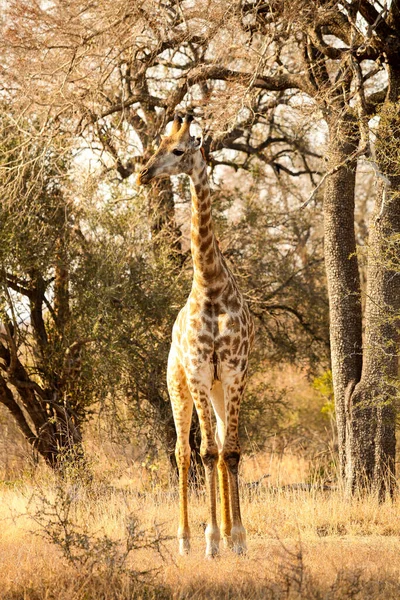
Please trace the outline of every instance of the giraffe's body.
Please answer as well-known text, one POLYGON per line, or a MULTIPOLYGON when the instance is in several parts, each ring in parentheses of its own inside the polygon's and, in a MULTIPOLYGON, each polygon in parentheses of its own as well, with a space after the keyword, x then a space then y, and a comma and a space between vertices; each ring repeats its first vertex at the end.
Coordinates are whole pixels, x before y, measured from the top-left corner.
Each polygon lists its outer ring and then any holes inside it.
POLYGON ((177 435, 176 455, 180 482, 180 520, 178 534, 181 554, 190 550, 187 502, 187 481, 190 459, 189 433, 194 403, 198 415, 201 431, 201 454, 205 469, 210 505, 210 514, 206 533, 206 555, 213 556, 218 553, 220 535, 216 515, 216 469, 218 465, 221 502, 221 530, 226 543, 242 554, 246 549, 245 531, 241 521, 238 486, 238 466, 240 455, 238 432, 239 410, 246 382, 249 353, 254 335, 254 329, 249 310, 219 249, 213 230, 209 187, 206 164, 198 141, 189 136, 190 117, 179 129, 180 122, 176 117, 172 135, 164 139, 156 153, 139 175, 138 183, 146 183, 155 177, 184 172, 190 176, 192 201, 191 246, 194 270, 192 289, 185 305, 180 311, 173 328, 171 348, 168 361, 167 378, 177 435), (212 423, 212 411, 215 415, 217 424, 215 435, 212 423))

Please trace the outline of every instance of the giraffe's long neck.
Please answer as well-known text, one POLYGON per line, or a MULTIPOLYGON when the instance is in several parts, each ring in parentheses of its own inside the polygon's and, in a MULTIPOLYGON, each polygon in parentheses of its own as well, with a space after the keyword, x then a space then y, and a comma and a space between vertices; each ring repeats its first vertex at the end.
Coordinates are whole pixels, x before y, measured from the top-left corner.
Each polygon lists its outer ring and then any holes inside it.
POLYGON ((214 233, 211 210, 210 190, 207 173, 207 165, 199 151, 195 156, 193 170, 191 174, 191 195, 192 199, 191 212, 191 251, 194 269, 194 276, 193 283, 197 286, 210 288, 220 285, 228 279, 228 272, 214 233))

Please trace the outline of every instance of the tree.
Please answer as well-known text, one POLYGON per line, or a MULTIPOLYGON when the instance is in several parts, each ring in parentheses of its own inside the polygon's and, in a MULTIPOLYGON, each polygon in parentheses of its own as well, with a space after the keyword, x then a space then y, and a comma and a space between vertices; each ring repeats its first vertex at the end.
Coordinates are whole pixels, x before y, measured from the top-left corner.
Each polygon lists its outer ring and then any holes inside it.
MULTIPOLYGON (((33 1, 8 3, 3 24, 3 74, 5 93, 28 140, 34 148, 45 135, 50 146, 55 135, 60 141, 59 152, 75 155, 86 148, 104 165, 103 180, 108 189, 124 186, 140 157, 151 152, 151 140, 163 129, 178 107, 189 102, 203 118, 206 152, 215 171, 234 167, 267 177, 278 200, 273 222, 284 220, 278 199, 283 198, 290 212, 297 193, 289 177, 314 179, 315 166, 308 164, 317 158, 292 117, 290 127, 280 115, 280 106, 291 103, 290 80, 273 82, 269 75, 253 81, 252 75, 228 68, 236 60, 240 66, 242 58, 239 47, 234 50, 238 34, 250 48, 254 31, 244 23, 251 11, 233 2, 229 13, 224 2, 211 2, 201 17, 203 26, 199 34, 197 6, 181 9, 174 3, 147 2, 133 5, 124 1, 93 4, 77 0, 73 3, 55 2, 48 6, 33 1), (234 151, 241 160, 230 160, 228 150, 234 151), (25 123, 37 122, 36 129, 25 123)), ((108 352, 105 340, 116 342, 113 367, 124 365, 125 378, 117 383, 110 369, 97 353, 105 391, 130 394, 133 407, 151 406, 164 433, 167 448, 171 446, 173 431, 169 405, 165 403, 165 386, 162 382, 166 335, 172 314, 166 311, 164 320, 158 310, 152 315, 141 309, 143 327, 137 318, 128 327, 125 322, 133 316, 127 290, 148 294, 149 290, 129 278, 129 242, 121 253, 120 269, 105 270, 100 253, 114 241, 114 225, 107 223, 108 240, 91 235, 88 225, 92 217, 71 204, 70 235, 77 253, 69 256, 62 234, 57 247, 60 257, 67 255, 67 265, 61 264, 57 274, 55 262, 46 266, 59 293, 51 314, 82 328, 92 347, 108 352), (97 321, 105 310, 100 301, 105 303, 107 323, 114 323, 114 333, 97 321), (149 349, 155 338, 146 331, 145 324, 157 332, 157 356, 149 349), (91 289, 90 301, 85 308, 77 302, 80 293, 85 294, 91 289), (127 343, 139 335, 142 340, 141 349, 127 343), (125 323, 116 317, 114 310, 124 315, 125 323)), ((280 270, 278 287, 269 270, 260 286, 261 262, 254 261, 243 246, 235 255, 252 269, 253 277, 247 280, 256 309, 270 342, 292 356, 299 337, 321 344, 324 321, 324 303, 312 302, 321 294, 317 285, 313 294, 305 293, 304 276, 309 284, 321 257, 308 253, 313 227, 290 218, 292 234, 274 240, 274 261, 281 261, 284 254, 286 268, 280 270), (295 305, 298 291, 309 307, 320 307, 317 321, 311 325, 304 312, 295 305), (271 317, 266 323, 265 310, 271 317)), ((152 236, 154 256, 146 255, 145 263, 137 262, 133 273, 140 279, 145 270, 163 288, 166 272, 173 282, 186 280, 186 250, 177 226, 177 213, 173 204, 173 187, 156 188, 147 198, 149 227, 152 236), (163 248, 170 247, 166 261, 163 248), (172 272, 170 259, 176 264, 172 272)), ((91 399, 106 393, 95 386, 96 378, 90 377, 89 393, 91 399)), ((170 306, 177 298, 168 290, 161 307, 165 310, 168 293, 170 306)), ((255 50, 261 41, 259 35, 254 44, 255 50)), ((51 302, 44 295, 42 305, 51 302)), ((254 239, 249 229, 246 239, 254 239)), ((294 105, 288 111, 296 112, 294 105)))
POLYGON ((60 468, 70 460, 82 457, 82 443, 81 427, 89 399, 80 387, 81 382, 83 349, 90 341, 79 334, 72 324, 68 284, 69 276, 71 216, 63 188, 66 167, 64 157, 59 158, 56 145, 26 145, 23 135, 15 132, 13 116, 10 112, 1 117, 1 148, 0 174, 3 192, 3 201, 0 211, 0 282, 2 289, 0 314, 3 327, 0 336, 0 400, 10 411, 28 441, 50 466, 60 468))
POLYGON ((348 494, 360 487, 373 485, 382 498, 387 486, 392 492, 394 483, 395 441, 395 395, 392 382, 398 376, 397 351, 399 336, 396 320, 399 309, 399 278, 384 257, 399 232, 399 209, 396 189, 397 181, 393 162, 382 160, 383 155, 394 155, 389 149, 385 127, 393 128, 394 142, 396 146, 396 115, 392 103, 398 94, 397 72, 399 35, 398 24, 398 2, 393 2, 389 11, 378 13, 371 2, 353 3, 333 16, 321 2, 321 20, 317 20, 312 30, 311 41, 315 46, 313 59, 309 61, 317 83, 325 94, 329 88, 334 99, 330 101, 327 121, 330 132, 330 158, 324 204, 326 263, 330 306, 331 350, 342 467, 345 473, 348 494), (370 228, 365 318, 365 337, 363 342, 360 286, 354 230, 354 198, 356 158, 362 154, 371 159, 368 119, 382 100, 377 147, 377 160, 372 162, 377 174, 378 188, 375 213, 370 228), (375 70, 363 71, 360 66, 364 60, 382 61, 388 74, 388 87, 367 96, 366 83, 375 70), (340 92, 330 81, 327 66, 328 59, 340 61, 336 82, 341 84, 340 92), (340 49, 326 44, 323 35, 335 34, 345 46, 340 49), (367 23, 367 33, 363 35, 359 28, 360 17, 367 23), (385 188, 388 184, 391 191, 389 202, 385 202, 385 188), (354 96, 354 105, 347 100, 354 96), (385 116, 389 110, 389 120, 385 116))
MULTIPOLYGON (((235 221, 242 235, 230 257, 241 271, 263 332, 281 356, 292 352, 311 339, 314 357, 324 352, 324 307, 322 286, 315 284, 319 261, 319 233, 311 203, 323 196, 325 261, 330 309, 330 343, 338 432, 340 466, 349 494, 357 487, 374 484, 382 496, 385 481, 393 481, 395 444, 394 381, 397 377, 398 311, 398 278, 393 267, 398 237, 397 113, 398 87, 398 1, 381 10, 367 0, 342 4, 335 2, 226 2, 216 0, 200 6, 148 0, 134 5, 125 1, 90 3, 79 0, 71 3, 55 2, 49 7, 36 2, 10 2, 3 30, 4 60, 2 66, 8 97, 18 113, 41 124, 36 131, 57 130, 73 153, 87 146, 104 166, 103 177, 118 177, 118 185, 124 186, 140 158, 151 153, 151 142, 180 107, 190 105, 203 120, 205 149, 217 181, 234 180, 233 169, 239 170, 239 190, 215 187, 216 200, 221 202, 220 230, 223 238, 227 196, 234 192, 246 217, 235 221), (364 312, 354 225, 358 167, 361 159, 372 167, 379 185, 376 208, 369 231, 366 303, 364 312), (371 143, 370 117, 380 118, 376 144, 371 143), (326 133, 326 165, 321 160, 322 134, 326 133), (251 203, 252 194, 261 200, 251 203)), ((168 271, 174 278, 187 277, 187 249, 180 220, 186 213, 175 206, 176 191, 184 200, 188 190, 179 182, 152 191, 146 200, 154 257, 148 261, 164 261, 165 242, 169 248, 168 271)), ((152 395, 138 375, 142 394, 152 401, 158 415, 165 411, 162 386, 152 395)), ((60 294, 66 296, 71 287, 70 273, 60 273, 60 294)), ((83 226, 80 239, 92 243, 83 226)), ((32 140, 36 142, 35 128, 28 128, 32 140)))
MULTIPOLYGON (((374 485, 382 498, 386 486, 393 490, 395 450, 395 393, 393 383, 398 373, 398 346, 399 278, 385 256, 394 254, 399 231, 399 210, 397 194, 397 168, 390 158, 397 155, 397 114, 393 103, 398 100, 399 7, 397 1, 379 14, 372 2, 363 1, 340 6, 336 3, 299 3, 297 13, 281 11, 282 17, 278 17, 277 5, 259 9, 251 4, 247 8, 255 11, 262 31, 285 24, 292 43, 296 38, 299 51, 291 66, 281 59, 282 72, 271 76, 268 84, 274 89, 295 87, 311 96, 324 113, 329 132, 327 171, 323 179, 326 183, 324 197, 325 253, 330 309, 331 354, 339 441, 340 462, 348 493, 365 485, 374 485), (357 160, 361 155, 371 158, 370 134, 367 120, 381 106, 376 162, 372 161, 380 187, 369 239, 368 283, 365 314, 365 338, 363 344, 361 292, 354 229, 355 180, 357 160), (368 80, 382 70, 382 64, 387 72, 388 84, 371 91, 367 89, 368 80), (387 139, 393 139, 392 149, 387 139), (389 201, 385 197, 389 188, 389 201)), ((261 76, 254 81, 261 85, 264 80, 261 76)), ((284 52, 284 41, 280 46, 280 57, 284 52)))

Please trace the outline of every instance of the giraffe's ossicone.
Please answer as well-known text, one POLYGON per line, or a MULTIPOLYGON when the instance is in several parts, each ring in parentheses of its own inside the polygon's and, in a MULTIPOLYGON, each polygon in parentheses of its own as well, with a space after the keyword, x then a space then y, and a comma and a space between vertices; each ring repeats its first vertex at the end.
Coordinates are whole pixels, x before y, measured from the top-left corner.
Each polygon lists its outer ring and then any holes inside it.
POLYGON ((193 262, 193 283, 187 302, 178 315, 173 328, 172 341, 168 362, 167 380, 177 434, 176 455, 179 472, 180 515, 178 536, 181 555, 187 553, 190 547, 190 533, 188 519, 188 474, 190 459, 189 433, 194 403, 199 418, 201 433, 201 455, 205 469, 209 503, 209 518, 206 530, 206 555, 212 557, 219 552, 220 527, 225 544, 239 554, 246 552, 246 535, 241 519, 238 482, 238 469, 240 454, 238 431, 240 403, 244 392, 248 367, 248 358, 254 336, 253 321, 246 303, 224 259, 214 235, 207 167, 201 148, 201 139, 190 136, 191 115, 186 115, 184 121, 176 115, 170 135, 162 139, 160 146, 137 177, 137 184, 147 184, 155 178, 184 173, 191 178, 191 251, 193 262), (216 508, 216 474, 218 470, 221 502, 221 524, 218 528, 216 508), (215 414, 216 427, 212 426, 215 414))

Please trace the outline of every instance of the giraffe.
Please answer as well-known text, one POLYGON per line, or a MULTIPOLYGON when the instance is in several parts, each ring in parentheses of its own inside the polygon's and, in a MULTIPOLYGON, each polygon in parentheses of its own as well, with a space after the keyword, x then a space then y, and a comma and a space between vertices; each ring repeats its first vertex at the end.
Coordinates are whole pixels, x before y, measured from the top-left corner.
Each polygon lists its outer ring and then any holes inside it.
POLYGON ((137 184, 147 184, 155 178, 185 173, 190 176, 191 204, 191 252, 193 263, 193 276, 192 287, 186 304, 180 311, 173 327, 171 348, 168 359, 167 381, 177 435, 175 452, 179 473, 179 520, 178 537, 180 554, 187 554, 190 549, 190 533, 188 517, 188 473, 190 462, 189 432, 194 404, 199 418, 201 437, 200 452, 205 470, 209 516, 205 532, 207 557, 213 557, 219 553, 220 531, 217 522, 216 495, 216 473, 218 472, 221 509, 221 532, 225 546, 230 547, 238 554, 246 553, 246 533, 241 520, 238 480, 240 449, 238 434, 239 409, 247 378, 248 358, 254 337, 254 325, 248 307, 220 250, 214 233, 211 212, 210 190, 201 139, 190 135, 191 114, 186 114, 184 121, 179 115, 175 116, 170 135, 163 138, 156 152, 137 176, 137 184), (216 420, 216 433, 213 427, 213 412, 216 420))

